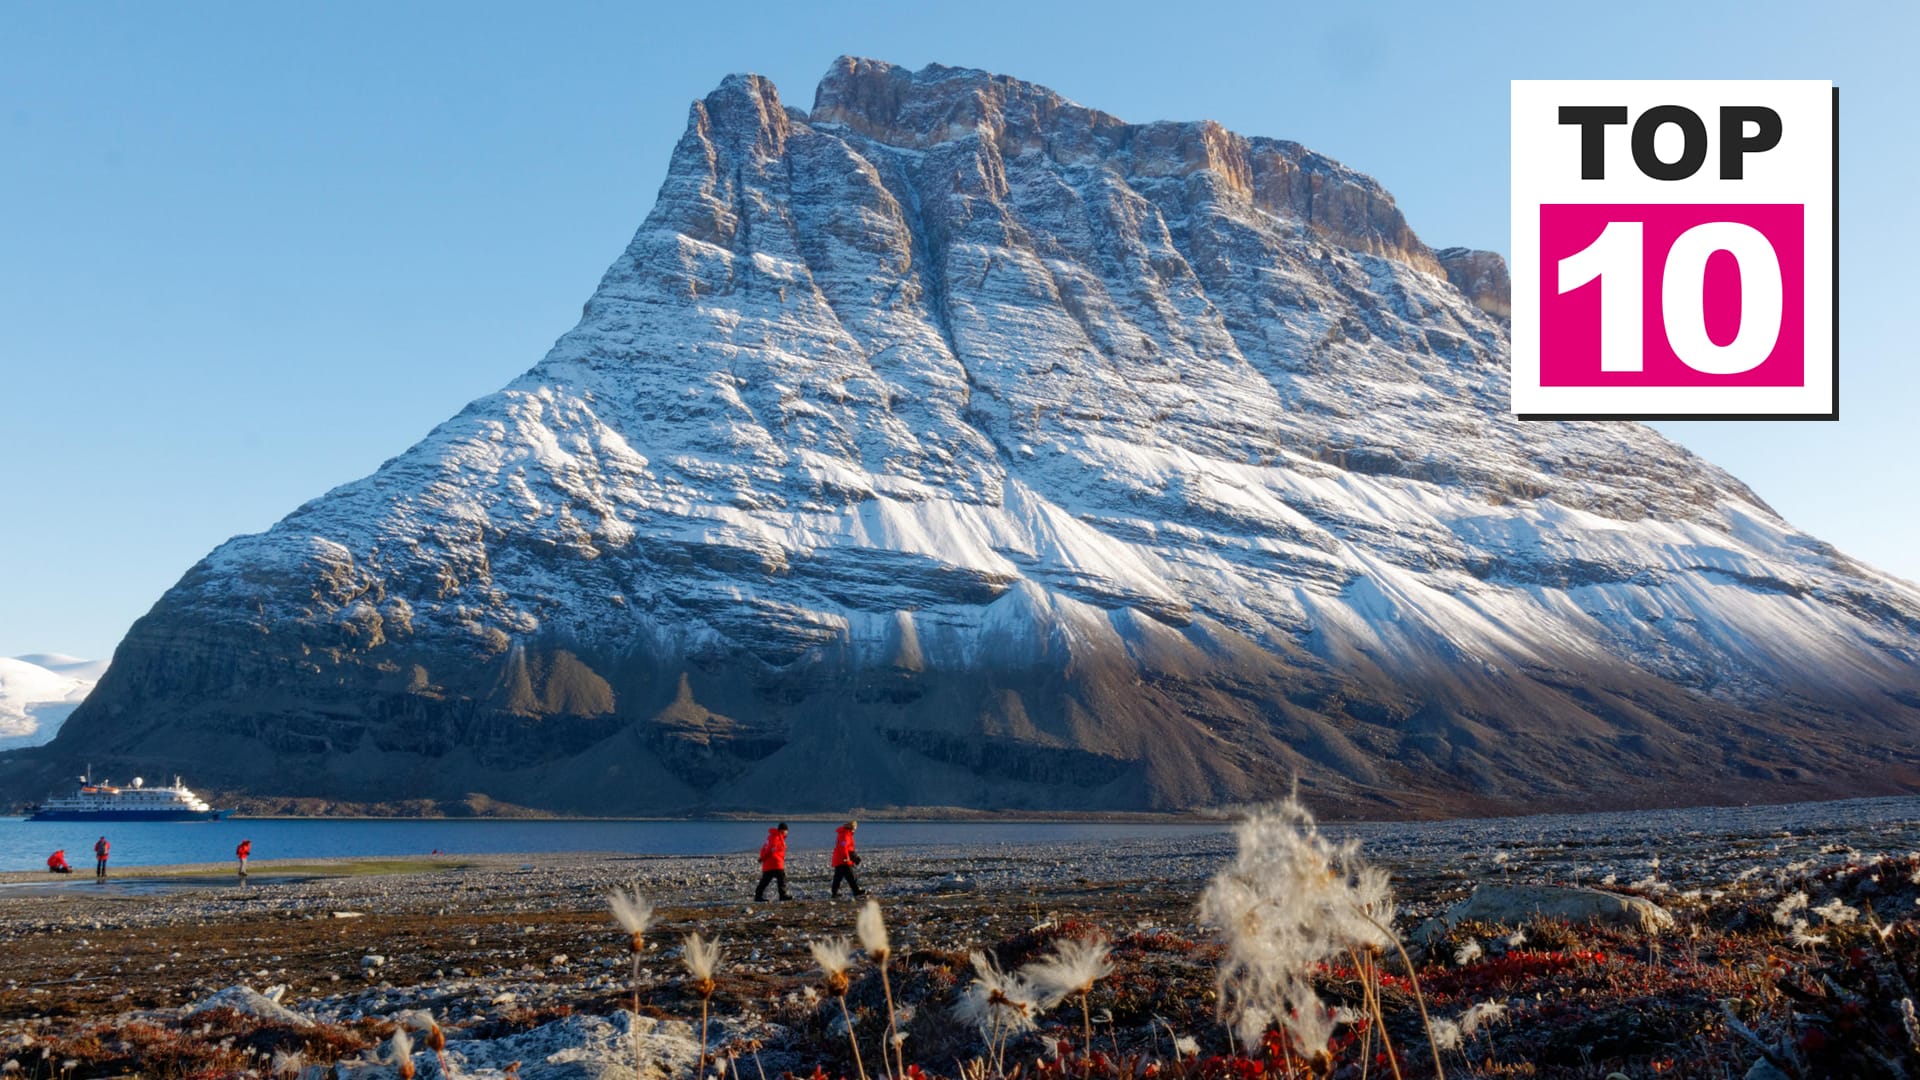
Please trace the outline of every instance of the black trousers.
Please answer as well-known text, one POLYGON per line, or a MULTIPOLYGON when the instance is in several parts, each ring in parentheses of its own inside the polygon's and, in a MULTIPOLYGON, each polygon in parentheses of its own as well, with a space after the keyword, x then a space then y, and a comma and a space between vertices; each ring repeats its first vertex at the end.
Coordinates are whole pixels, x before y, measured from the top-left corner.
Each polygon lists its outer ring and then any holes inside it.
POLYGON ((841 865, 835 867, 830 891, 835 898, 839 895, 840 888, 843 882, 849 886, 854 896, 860 896, 864 893, 855 876, 854 869, 851 865, 841 865))
POLYGON ((97 859, 96 868, 96 877, 105 877, 107 872, 107 859, 103 857, 97 859))
POLYGON ((778 896, 784 900, 791 899, 788 891, 786 873, 782 870, 764 870, 754 896, 756 900, 763 900, 768 884, 778 882, 778 896))

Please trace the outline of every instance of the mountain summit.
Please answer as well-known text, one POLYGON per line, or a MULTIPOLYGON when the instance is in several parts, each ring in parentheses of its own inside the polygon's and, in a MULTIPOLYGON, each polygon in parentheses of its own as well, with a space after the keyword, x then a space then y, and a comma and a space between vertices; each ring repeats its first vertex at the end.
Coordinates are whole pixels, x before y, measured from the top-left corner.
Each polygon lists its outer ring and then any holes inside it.
POLYGON ((839 59, 803 112, 758 76, 732 76, 693 108, 653 211, 547 358, 383 466, 206 556, 133 627, 99 685, 50 746, 9 756, 0 780, 89 762, 265 795, 360 801, 473 794, 559 811, 637 813, 929 806, 1047 810, 1180 809, 1268 797, 1293 784, 1352 812, 1417 813, 1913 790, 1920 717, 1920 592, 1794 529, 1733 478, 1638 424, 1516 422, 1507 412, 1506 272, 1497 255, 1423 244, 1379 183, 1294 143, 1234 134, 1211 122, 1130 124, 1031 84, 974 70, 839 59))

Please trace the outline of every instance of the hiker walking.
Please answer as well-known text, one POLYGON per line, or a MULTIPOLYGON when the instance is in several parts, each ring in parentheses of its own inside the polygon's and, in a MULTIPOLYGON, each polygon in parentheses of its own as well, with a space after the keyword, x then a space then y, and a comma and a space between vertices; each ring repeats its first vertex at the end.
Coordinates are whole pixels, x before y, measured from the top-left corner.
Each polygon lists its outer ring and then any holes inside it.
POLYGON ((96 878, 103 881, 107 875, 107 868, 110 851, 110 844, 105 837, 101 836, 97 841, 93 849, 96 856, 96 878))
POLYGON ((857 822, 849 819, 836 829, 836 839, 831 860, 833 871, 831 894, 836 899, 843 882, 849 886, 854 897, 864 896, 864 892, 854 873, 854 869, 861 861, 855 850, 855 834, 857 822))
POLYGON ((251 851, 251 839, 243 839, 236 848, 236 856, 238 864, 238 877, 244 881, 247 877, 247 864, 251 851))
POLYGON ((73 870, 66 860, 64 848, 56 851, 47 859, 47 868, 49 873, 62 874, 71 874, 73 870))
POLYGON ((788 832, 788 823, 780 822, 776 827, 769 829, 767 838, 759 853, 762 873, 755 894, 756 903, 764 901, 766 888, 771 883, 777 883, 779 900, 786 901, 792 900, 788 890, 785 866, 788 832))

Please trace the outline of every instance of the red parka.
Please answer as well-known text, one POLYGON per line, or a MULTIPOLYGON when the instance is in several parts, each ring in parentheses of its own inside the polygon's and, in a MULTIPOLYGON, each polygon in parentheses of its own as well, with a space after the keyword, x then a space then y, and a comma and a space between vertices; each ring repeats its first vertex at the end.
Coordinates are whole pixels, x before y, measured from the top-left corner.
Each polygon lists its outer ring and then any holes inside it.
POLYGON ((853 858, 855 847, 854 829, 843 824, 836 831, 836 840, 831 859, 831 866, 836 867, 853 865, 853 858))
POLYGON ((251 847, 251 840, 244 840, 236 847, 236 854, 237 858, 243 860, 250 857, 251 847))
POLYGON ((768 837, 760 851, 760 864, 763 872, 784 870, 787 845, 787 834, 776 828, 769 830, 768 837))
POLYGON ((64 853, 64 849, 55 852, 47 859, 47 866, 50 871, 69 868, 64 853))
POLYGON ((103 860, 108 858, 110 851, 110 843, 103 837, 98 840, 94 846, 94 852, 97 858, 103 860))

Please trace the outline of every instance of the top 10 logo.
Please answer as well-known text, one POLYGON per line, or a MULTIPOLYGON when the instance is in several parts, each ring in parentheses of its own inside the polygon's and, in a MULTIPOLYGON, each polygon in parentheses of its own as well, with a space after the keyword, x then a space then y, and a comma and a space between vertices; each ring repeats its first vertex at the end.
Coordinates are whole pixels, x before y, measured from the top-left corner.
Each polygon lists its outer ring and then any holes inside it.
POLYGON ((1512 85, 1512 410, 1523 418, 1837 418, 1837 92, 1828 81, 1514 81, 1512 85))

